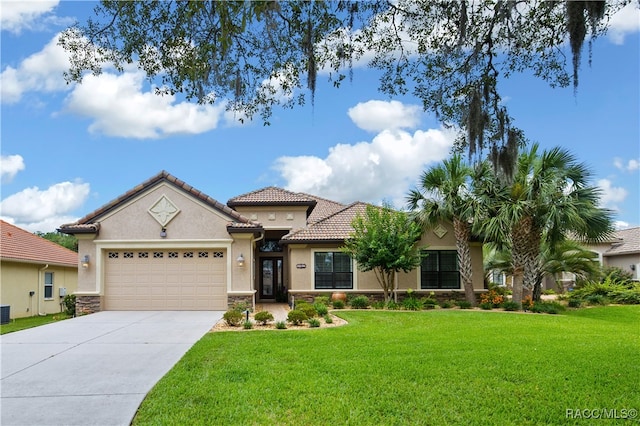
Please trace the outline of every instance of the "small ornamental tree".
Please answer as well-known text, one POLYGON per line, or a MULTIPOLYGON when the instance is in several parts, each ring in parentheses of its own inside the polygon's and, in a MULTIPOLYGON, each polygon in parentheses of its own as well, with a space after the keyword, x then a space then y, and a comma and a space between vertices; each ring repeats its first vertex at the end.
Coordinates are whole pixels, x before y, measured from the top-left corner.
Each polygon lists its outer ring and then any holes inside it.
POLYGON ((416 243, 420 239, 422 232, 420 226, 408 218, 407 214, 393 209, 387 205, 379 207, 367 205, 364 216, 358 215, 352 223, 353 230, 342 249, 357 261, 358 269, 364 272, 373 270, 384 293, 385 302, 389 301, 396 288, 396 272, 408 272, 419 266, 421 261, 421 255, 416 243))

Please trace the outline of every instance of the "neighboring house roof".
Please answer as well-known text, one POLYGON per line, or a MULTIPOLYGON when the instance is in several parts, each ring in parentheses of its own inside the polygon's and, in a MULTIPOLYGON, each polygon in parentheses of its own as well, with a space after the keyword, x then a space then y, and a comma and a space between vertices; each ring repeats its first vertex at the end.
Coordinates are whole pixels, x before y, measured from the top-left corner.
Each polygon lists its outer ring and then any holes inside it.
POLYGON ((288 244, 292 243, 329 242, 341 242, 348 238, 353 231, 352 223, 358 214, 365 214, 367 203, 356 202, 347 206, 327 217, 302 229, 292 232, 284 236, 281 241, 288 244))
POLYGON ((221 203, 163 170, 158 174, 128 191, 119 197, 113 200, 82 218, 75 223, 62 225, 59 230, 63 232, 71 234, 88 233, 96 233, 100 230, 98 220, 104 215, 148 189, 162 182, 166 182, 204 202, 207 205, 221 212, 230 217, 231 221, 227 227, 230 232, 237 230, 240 232, 249 232, 262 229, 261 225, 248 219, 229 207, 221 203))
POLYGON ((0 246, 0 258, 3 260, 9 260, 29 263, 48 264, 77 267, 78 263, 78 254, 75 252, 48 240, 31 233, 7 222, 0 220, 0 231, 1 235, 0 246))
POLYGON ((640 253, 640 227, 638 227, 615 231, 614 236, 614 240, 608 250, 603 253, 603 256, 614 256, 618 255, 640 253))

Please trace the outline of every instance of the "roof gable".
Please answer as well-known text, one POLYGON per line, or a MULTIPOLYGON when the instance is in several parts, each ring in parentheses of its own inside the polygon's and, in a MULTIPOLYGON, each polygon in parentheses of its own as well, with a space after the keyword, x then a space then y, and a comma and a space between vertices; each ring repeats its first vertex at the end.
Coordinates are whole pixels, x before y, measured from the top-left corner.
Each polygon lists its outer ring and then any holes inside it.
POLYGON ((163 170, 158 174, 149 179, 126 192, 120 196, 80 219, 76 223, 62 225, 60 231, 68 233, 93 233, 97 232, 100 224, 94 223, 103 217, 144 192, 149 189, 154 187, 159 184, 164 182, 189 195, 199 200, 208 206, 222 213, 229 218, 230 222, 237 224, 249 224, 254 228, 259 226, 229 207, 221 203, 163 170))
POLYGON ((247 206, 272 206, 270 205, 305 206, 314 207, 317 203, 315 199, 305 194, 292 192, 278 187, 271 186, 231 198, 227 203, 228 207, 247 206))
POLYGON ((78 254, 75 252, 20 228, 7 222, 0 220, 0 231, 1 235, 0 246, 0 257, 4 260, 12 260, 33 263, 62 265, 64 266, 77 267, 78 261, 78 254))
POLYGON ((354 202, 329 216, 315 223, 311 224, 306 228, 295 231, 286 235, 282 239, 282 243, 332 242, 341 242, 348 238, 353 231, 352 223, 356 216, 365 214, 368 203, 358 202, 354 202))

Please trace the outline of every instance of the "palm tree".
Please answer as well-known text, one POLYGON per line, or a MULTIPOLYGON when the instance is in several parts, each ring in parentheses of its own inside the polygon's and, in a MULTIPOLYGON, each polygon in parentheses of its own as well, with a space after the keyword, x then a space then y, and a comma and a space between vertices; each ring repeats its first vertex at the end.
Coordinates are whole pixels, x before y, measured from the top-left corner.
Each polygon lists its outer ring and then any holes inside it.
MULTIPOLYGON (((566 240, 558 242, 553 247, 543 239, 540 255, 540 267, 533 292, 533 300, 540 301, 542 279, 547 275, 552 276, 556 281, 559 274, 565 272, 573 273, 577 279, 587 279, 598 274, 599 268, 595 253, 573 240, 566 240)), ((493 244, 487 244, 484 259, 485 271, 498 271, 509 275, 513 275, 514 267, 510 249, 499 249, 493 244)))
POLYGON ((470 193, 469 187, 474 171, 471 167, 464 163, 460 154, 454 154, 450 159, 444 160, 442 164, 431 168, 423 173, 420 179, 420 188, 411 190, 407 198, 407 203, 412 212, 415 219, 427 229, 437 226, 442 220, 452 222, 455 236, 460 277, 465 291, 465 299, 473 305, 477 304, 473 286, 473 274, 469 242, 472 235, 472 223, 474 215, 474 200, 470 193))
POLYGON ((590 175, 588 168, 582 163, 578 163, 573 155, 561 148, 557 147, 539 154, 539 144, 534 144, 530 150, 521 153, 518 158, 517 168, 512 180, 498 187, 494 195, 493 213, 482 225, 488 239, 510 247, 513 264, 514 283, 513 288, 513 299, 517 304, 522 302, 523 287, 534 289, 542 268, 541 255, 541 245, 543 241, 550 247, 554 247, 570 235, 580 241, 597 242, 608 236, 613 231, 611 211, 599 207, 600 189, 587 185, 590 175))

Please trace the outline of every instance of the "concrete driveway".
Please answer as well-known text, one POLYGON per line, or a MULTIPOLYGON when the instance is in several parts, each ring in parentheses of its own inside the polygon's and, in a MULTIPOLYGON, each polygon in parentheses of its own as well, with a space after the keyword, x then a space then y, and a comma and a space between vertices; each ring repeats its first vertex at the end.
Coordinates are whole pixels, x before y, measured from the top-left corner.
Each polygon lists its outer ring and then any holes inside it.
POLYGON ((141 402, 157 381, 175 365, 192 345, 200 339, 223 315, 223 311, 209 312, 101 312, 1 336, 1 345, 0 422, 3 426, 14 425, 129 425, 141 402))

